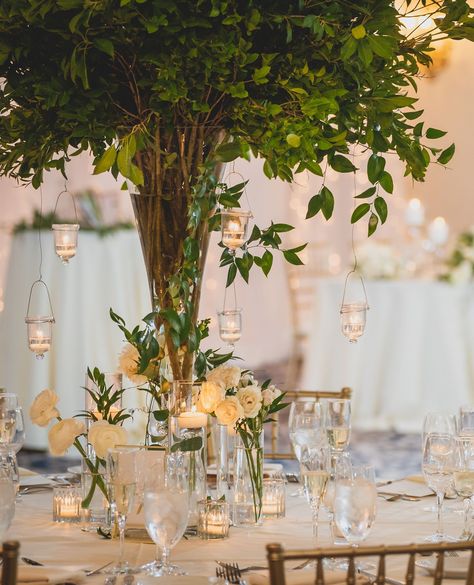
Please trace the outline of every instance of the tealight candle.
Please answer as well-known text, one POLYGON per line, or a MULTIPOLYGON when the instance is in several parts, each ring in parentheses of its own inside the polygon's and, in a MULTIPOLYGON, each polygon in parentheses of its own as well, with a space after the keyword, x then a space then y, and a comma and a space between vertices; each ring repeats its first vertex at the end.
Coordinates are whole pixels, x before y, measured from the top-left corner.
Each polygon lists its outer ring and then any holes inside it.
POLYGON ((220 539, 228 538, 229 532, 230 520, 228 503, 222 500, 203 500, 198 503, 198 516, 197 533, 200 538, 205 540, 220 539))
POLYGON ((418 227, 422 226, 425 220, 425 212, 424 207, 421 202, 418 198, 414 198, 409 201, 405 214, 405 218, 408 225, 414 227, 418 227))
POLYGON ((248 221, 251 216, 250 212, 239 209, 231 209, 221 211, 221 235, 223 245, 233 252, 244 245, 247 237, 248 221))
POLYGON ((77 241, 79 226, 78 224, 53 224, 52 228, 54 235, 55 252, 65 265, 76 255, 77 245, 77 241))
POLYGON ((443 246, 447 242, 449 235, 449 227, 446 221, 443 217, 436 217, 430 224, 428 227, 428 236, 432 243, 436 246, 443 246))
POLYGON ((76 523, 81 521, 81 506, 82 498, 80 489, 67 486, 69 487, 58 487, 53 489, 53 521, 61 523, 76 523))
POLYGON ((263 488, 262 511, 264 517, 281 518, 285 516, 286 509, 285 494, 285 480, 280 478, 267 478, 263 480, 263 488))
POLYGON ((200 412, 193 411, 189 412, 183 412, 177 417, 178 425, 181 428, 195 429, 198 428, 207 427, 207 423, 208 419, 207 414, 200 412))

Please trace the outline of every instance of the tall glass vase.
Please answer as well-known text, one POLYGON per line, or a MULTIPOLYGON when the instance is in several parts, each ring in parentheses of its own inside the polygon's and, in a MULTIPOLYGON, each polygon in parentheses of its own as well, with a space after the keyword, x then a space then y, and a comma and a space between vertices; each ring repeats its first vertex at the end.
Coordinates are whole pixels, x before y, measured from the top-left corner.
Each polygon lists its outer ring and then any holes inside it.
POLYGON ((234 457, 234 445, 236 436, 235 431, 229 430, 229 426, 219 424, 214 418, 211 431, 216 469, 216 494, 218 498, 225 497, 226 501, 230 501, 230 495, 232 487, 232 473, 234 457))
POLYGON ((264 459, 263 440, 263 432, 258 436, 258 440, 244 443, 241 437, 237 435, 234 453, 234 490, 233 513, 233 523, 237 526, 261 525, 263 518, 262 510, 263 490, 263 463, 264 459))

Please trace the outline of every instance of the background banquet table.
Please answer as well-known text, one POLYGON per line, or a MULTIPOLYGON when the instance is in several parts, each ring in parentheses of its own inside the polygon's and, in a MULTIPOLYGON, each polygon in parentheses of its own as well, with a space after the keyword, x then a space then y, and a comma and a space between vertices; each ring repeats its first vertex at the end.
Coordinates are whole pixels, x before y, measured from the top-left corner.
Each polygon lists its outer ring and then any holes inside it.
POLYGON ((308 326, 309 336, 305 354, 301 388, 313 389, 336 389, 347 385, 354 389, 353 420, 360 428, 395 428, 401 431, 420 431, 424 415, 429 411, 454 412, 461 404, 474 404, 474 289, 472 285, 454 285, 430 280, 382 281, 366 281, 370 309, 367 314, 366 332, 357 343, 350 343, 341 333, 339 312, 344 282, 329 278, 316 280, 314 293, 315 305, 312 319, 308 326))
MULTIPOLYGON (((211 576, 215 574, 215 560, 237 561, 243 566, 250 564, 266 564, 265 545, 271 542, 277 542, 291 548, 310 548, 313 542, 309 507, 304 498, 287 497, 287 516, 283 519, 265 521, 262 527, 250 529, 231 528, 229 540, 203 541, 191 536, 188 540, 182 539, 172 552, 171 559, 191 574, 211 576)), ((114 559, 117 551, 118 541, 101 540, 97 535, 81 531, 78 525, 61 525, 52 523, 52 494, 48 493, 23 496, 18 504, 14 521, 7 536, 21 540, 21 555, 52 565, 73 565, 85 568, 94 568, 114 559)), ((427 505, 434 504, 434 496, 415 502, 388 502, 378 499, 378 517, 366 544, 406 544, 421 540, 435 530, 435 513, 423 511, 427 505)), ((153 559, 155 545, 126 542, 126 554, 131 563, 140 564, 153 559)), ((450 513, 445 519, 445 527, 448 533, 456 535, 461 532, 462 515, 450 513)), ((325 514, 321 513, 320 545, 330 545, 328 525, 325 514)), ((87 583, 103 583, 103 576, 89 577, 87 583)), ((390 576, 402 578, 403 574, 397 564, 390 576)), ((421 575, 417 581, 420 585, 433 582, 421 575)), ((165 578, 156 583, 166 585, 165 578)))

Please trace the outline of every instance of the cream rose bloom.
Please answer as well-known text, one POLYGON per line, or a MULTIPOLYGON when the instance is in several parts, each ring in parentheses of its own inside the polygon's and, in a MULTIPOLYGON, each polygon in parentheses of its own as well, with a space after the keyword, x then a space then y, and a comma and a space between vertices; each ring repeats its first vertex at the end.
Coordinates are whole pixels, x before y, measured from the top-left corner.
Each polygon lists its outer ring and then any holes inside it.
POLYGON ((277 398, 281 395, 281 391, 272 384, 262 391, 262 397, 264 406, 268 406, 277 398))
POLYGON ((117 445, 127 443, 127 431, 122 427, 117 425, 113 425, 104 420, 100 420, 93 423, 90 428, 88 434, 88 440, 94 449, 97 456, 101 458, 105 458, 109 449, 113 448, 117 445))
POLYGON ((244 414, 246 418, 255 418, 258 414, 261 408, 262 404, 262 393, 260 388, 256 385, 251 385, 244 388, 238 389, 236 396, 243 408, 244 414))
POLYGON ((218 404, 225 399, 225 391, 221 385, 211 381, 207 381, 202 383, 199 400, 199 404, 200 408, 203 412, 208 413, 214 412, 218 404))
POLYGON ((235 387, 239 385, 241 374, 241 369, 236 366, 228 366, 222 365, 212 370, 207 376, 207 380, 214 382, 221 385, 225 389, 227 389, 235 387))
POLYGON ((131 381, 138 386, 147 383, 147 377, 137 373, 140 357, 137 349, 131 344, 126 344, 122 350, 119 359, 119 370, 131 381))
POLYGON ((60 414, 56 407, 59 400, 58 396, 53 390, 46 389, 37 395, 32 404, 29 410, 30 418, 33 423, 43 427, 47 426, 51 420, 60 416, 60 414))
POLYGON ((73 418, 68 418, 60 421, 51 428, 48 433, 49 451, 54 456, 61 456, 65 454, 68 449, 72 446, 77 436, 85 432, 85 426, 83 422, 73 418))
POLYGON ((215 410, 216 417, 219 423, 227 426, 234 427, 235 424, 239 419, 244 417, 244 411, 241 404, 238 399, 234 396, 230 396, 218 404, 215 410))

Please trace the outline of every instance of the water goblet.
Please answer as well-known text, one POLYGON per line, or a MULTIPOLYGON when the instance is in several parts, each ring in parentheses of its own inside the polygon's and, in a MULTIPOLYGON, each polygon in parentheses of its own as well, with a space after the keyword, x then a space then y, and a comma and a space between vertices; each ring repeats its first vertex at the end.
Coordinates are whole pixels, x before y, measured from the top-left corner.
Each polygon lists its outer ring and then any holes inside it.
POLYGON ((425 416, 423 424, 422 444, 424 445, 427 436, 432 433, 449 435, 453 436, 457 435, 458 429, 458 425, 456 417, 454 414, 448 414, 436 412, 430 412, 425 416))
POLYGON ((429 433, 424 441, 423 454, 422 469, 427 485, 436 493, 437 499, 437 531, 424 540, 428 542, 434 542, 451 541, 456 540, 451 537, 446 536, 443 531, 442 522, 442 505, 447 491, 452 488, 453 484, 454 459, 455 447, 455 440, 453 436, 449 434, 429 433))
POLYGON ((0 542, 2 542, 6 532, 10 525, 14 515, 15 507, 15 487, 11 472, 11 467, 4 464, 0 459, 0 542))
POLYGON ((167 457, 166 468, 157 474, 145 487, 144 501, 145 523, 148 533, 156 545, 156 560, 143 567, 149 575, 160 577, 167 575, 182 575, 186 572, 169 562, 170 551, 179 541, 187 528, 189 509, 189 483, 186 470, 177 463, 172 455, 167 457))
POLYGON ((323 401, 326 432, 329 445, 332 451, 337 452, 342 452, 348 447, 350 439, 351 423, 351 401, 348 399, 328 399, 323 401))
POLYGON ((132 511, 136 488, 136 479, 137 475, 136 466, 136 460, 139 449, 131 447, 116 447, 118 448, 109 449, 106 460, 106 471, 107 487, 111 512, 115 518, 119 529, 120 542, 118 559, 115 565, 106 571, 113 574, 131 573, 136 572, 124 558, 124 541, 127 516, 132 511))
POLYGON ((329 452, 327 448, 319 446, 305 452, 301 461, 302 467, 302 475, 304 490, 307 500, 311 507, 312 515, 313 536, 315 541, 315 546, 317 545, 318 537, 319 509, 325 495, 330 475, 330 461, 329 452))
POLYGON ((464 511, 464 520, 463 531, 458 540, 470 540, 472 537, 469 526, 472 498, 474 495, 474 436, 461 436, 455 438, 455 455, 453 479, 454 479, 454 488, 459 497, 463 497, 464 511))

